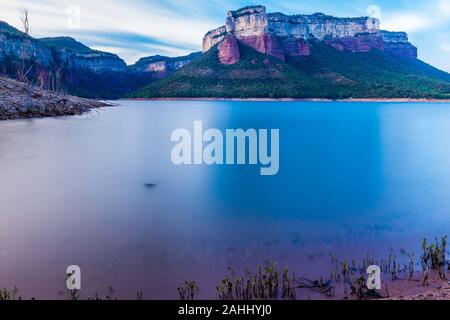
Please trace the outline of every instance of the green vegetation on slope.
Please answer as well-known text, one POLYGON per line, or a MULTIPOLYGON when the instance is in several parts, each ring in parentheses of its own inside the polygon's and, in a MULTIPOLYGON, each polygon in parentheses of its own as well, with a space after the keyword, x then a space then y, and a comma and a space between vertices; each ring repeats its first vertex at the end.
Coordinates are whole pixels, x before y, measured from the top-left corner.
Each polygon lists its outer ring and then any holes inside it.
POLYGON ((172 75, 149 85, 134 93, 131 97, 140 98, 161 98, 186 97, 199 98, 206 97, 229 98, 327 98, 331 99, 352 98, 450 98, 450 75, 418 60, 397 58, 378 50, 362 53, 341 52, 320 42, 311 42, 312 50, 311 56, 285 62, 273 57, 262 54, 248 47, 240 45, 241 60, 234 65, 224 65, 219 62, 216 47, 204 54, 202 58, 189 64, 172 75))
POLYGON ((81 43, 72 38, 68 37, 54 37, 52 38, 43 38, 39 39, 40 41, 44 43, 51 48, 58 50, 62 50, 64 49, 71 52, 82 53, 89 53, 96 52, 93 50, 81 43))
POLYGON ((10 36, 23 37, 26 35, 22 32, 11 26, 7 23, 2 21, 0 21, 0 33, 6 34, 10 36))

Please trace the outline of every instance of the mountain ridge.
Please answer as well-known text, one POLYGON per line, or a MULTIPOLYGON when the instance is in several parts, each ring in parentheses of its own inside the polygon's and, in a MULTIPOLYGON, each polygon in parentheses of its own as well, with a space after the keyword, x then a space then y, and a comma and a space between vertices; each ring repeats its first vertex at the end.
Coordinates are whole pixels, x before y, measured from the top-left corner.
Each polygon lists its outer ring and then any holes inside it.
POLYGON ((171 75, 133 93, 130 97, 135 98, 250 98, 333 99, 396 98, 425 99, 450 99, 450 74, 439 70, 421 61, 395 57, 378 50, 361 53, 339 51, 319 41, 309 40, 312 51, 310 56, 299 59, 290 59, 286 62, 272 56, 261 53, 249 46, 238 43, 242 58, 233 65, 225 65, 220 61, 218 45, 206 52, 201 59, 195 61, 171 75))
POLYGON ((113 99, 127 97, 152 98, 178 97, 237 98, 319 98, 330 99, 353 98, 383 98, 450 99, 450 75, 417 59, 417 48, 411 44, 406 33, 380 30, 378 20, 370 17, 340 18, 318 13, 311 15, 286 15, 282 13, 267 13, 265 6, 249 6, 228 13, 224 26, 207 32, 203 40, 203 53, 196 52, 180 57, 152 56, 141 58, 134 64, 128 65, 117 55, 92 49, 70 37, 51 37, 36 39, 28 36, 4 22, 0 22, 0 74, 14 77, 21 68, 24 44, 28 46, 26 62, 30 67, 29 79, 43 88, 54 89, 54 83, 58 76, 63 90, 71 94, 91 98, 113 99))
POLYGON ((224 26, 207 32, 203 39, 203 52, 207 51, 215 45, 221 43, 225 38, 229 41, 234 41, 233 38, 242 43, 252 47, 256 50, 276 57, 284 61, 289 57, 309 56, 310 52, 306 41, 312 39, 320 40, 340 51, 365 52, 375 49, 379 49, 393 55, 417 59, 417 48, 409 42, 408 35, 404 32, 393 32, 380 29, 380 20, 370 17, 343 18, 317 13, 310 15, 287 15, 280 13, 267 13, 265 6, 248 6, 228 13, 224 26))
POLYGON ((450 74, 435 68, 417 59, 418 49, 410 43, 407 33, 380 30, 380 20, 370 17, 340 18, 318 13, 311 15, 285 15, 281 13, 267 13, 265 6, 248 6, 228 13, 225 25, 207 32, 203 40, 203 57, 169 76, 135 92, 130 96, 137 98, 173 98, 177 97, 190 98, 290 98, 299 99, 308 98, 341 99, 399 98, 412 99, 450 99, 450 74))
MULTIPOLYGON (((179 57, 171 57, 159 56, 159 62, 165 69, 138 69, 137 64, 128 66, 125 61, 115 54, 92 49, 73 38, 65 36, 57 37, 33 38, 4 22, 0 20, 0 75, 8 76, 12 78, 17 78, 23 66, 24 56, 26 68, 30 70, 27 75, 28 80, 44 89, 56 91, 62 91, 75 95, 88 98, 111 99, 121 98, 138 89, 152 82, 169 75, 194 59, 198 57, 199 53, 193 53, 187 56, 179 57)), ((144 57, 138 61, 143 65, 144 57)))
POLYGON ((131 69, 138 72, 164 72, 176 71, 189 63, 194 60, 200 57, 203 54, 200 52, 193 52, 188 55, 175 57, 170 57, 161 55, 157 55, 140 58, 137 62, 132 65, 127 66, 131 69))

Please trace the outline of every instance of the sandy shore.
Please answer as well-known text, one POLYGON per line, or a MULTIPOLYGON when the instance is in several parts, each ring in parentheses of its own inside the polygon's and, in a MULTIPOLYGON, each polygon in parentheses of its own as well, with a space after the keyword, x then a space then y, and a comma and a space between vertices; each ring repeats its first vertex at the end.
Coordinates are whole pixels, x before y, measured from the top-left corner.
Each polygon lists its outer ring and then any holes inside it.
POLYGON ((382 291, 383 296, 389 297, 383 300, 450 300, 450 272, 446 273, 446 280, 441 279, 437 271, 434 270, 430 272, 428 280, 424 286, 424 275, 422 274, 416 275, 413 280, 401 279, 386 284, 382 291))

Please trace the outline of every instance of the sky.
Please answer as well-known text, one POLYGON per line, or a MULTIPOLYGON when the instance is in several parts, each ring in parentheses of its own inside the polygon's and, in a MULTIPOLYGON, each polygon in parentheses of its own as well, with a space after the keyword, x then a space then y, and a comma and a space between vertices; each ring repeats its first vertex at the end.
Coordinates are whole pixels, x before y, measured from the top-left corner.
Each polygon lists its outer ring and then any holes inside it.
POLYGON ((202 39, 205 33, 224 24, 227 12, 244 6, 260 4, 266 6, 268 12, 282 12, 286 14, 310 14, 318 12, 345 17, 374 16, 381 19, 381 28, 392 31, 407 31, 411 42, 419 48, 419 58, 450 73, 450 0, 274 0, 270 1, 258 0, 94 0, 0 0, 0 19, 20 29, 20 10, 24 7, 29 9, 31 21, 31 35, 35 37, 60 36, 71 36, 94 49, 116 53, 129 64, 136 62, 139 58, 158 54, 172 56, 182 55, 201 50, 202 39))

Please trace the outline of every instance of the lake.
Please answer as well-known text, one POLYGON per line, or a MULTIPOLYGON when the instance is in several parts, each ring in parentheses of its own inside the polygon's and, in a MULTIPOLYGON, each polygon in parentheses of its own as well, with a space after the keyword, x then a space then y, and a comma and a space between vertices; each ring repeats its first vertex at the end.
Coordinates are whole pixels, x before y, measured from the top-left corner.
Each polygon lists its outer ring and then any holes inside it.
POLYGON ((105 295, 110 285, 118 297, 133 299, 137 291, 143 291, 146 299, 178 298, 177 287, 187 280, 196 280, 200 288, 199 297, 215 299, 215 288, 230 266, 240 274, 270 260, 308 277, 330 276, 330 252, 342 259, 363 258, 368 254, 378 257, 384 257, 391 249, 420 253, 421 240, 450 233, 450 104, 418 103, 249 102, 206 101, 119 101, 120 107, 107 108, 82 116, 0 122, 0 287, 17 288, 23 297, 66 298, 64 274, 68 265, 80 265, 82 272, 82 296, 105 295), (280 172, 273 176, 260 176, 258 166, 175 166, 171 160, 171 133, 178 128, 192 129, 195 121, 203 121, 205 127, 223 130, 230 128, 280 129, 280 172))

